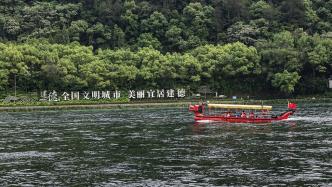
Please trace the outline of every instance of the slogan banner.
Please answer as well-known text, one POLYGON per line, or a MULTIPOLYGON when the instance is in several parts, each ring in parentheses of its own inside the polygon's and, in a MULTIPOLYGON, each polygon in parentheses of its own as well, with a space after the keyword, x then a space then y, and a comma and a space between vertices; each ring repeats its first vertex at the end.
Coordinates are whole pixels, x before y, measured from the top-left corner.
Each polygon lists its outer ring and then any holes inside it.
MULTIPOLYGON (((54 90, 52 91, 46 91, 46 90, 41 92, 40 97, 41 95, 41 100, 48 101, 58 101, 81 100, 86 100, 113 99, 117 99, 121 97, 121 91, 116 90, 114 91, 68 91, 58 92, 54 90)), ((128 98, 131 99, 144 99, 161 98, 159 99, 166 98, 183 98, 187 95, 185 89, 161 89, 155 90, 149 89, 151 90, 129 90, 128 93, 128 98)))
POLYGON ((153 98, 184 98, 186 95, 186 93, 184 89, 178 89, 176 90, 172 89, 164 90, 166 89, 162 89, 160 90, 139 90, 137 91, 133 90, 129 90, 129 94, 128 95, 129 99, 136 99, 153 98))

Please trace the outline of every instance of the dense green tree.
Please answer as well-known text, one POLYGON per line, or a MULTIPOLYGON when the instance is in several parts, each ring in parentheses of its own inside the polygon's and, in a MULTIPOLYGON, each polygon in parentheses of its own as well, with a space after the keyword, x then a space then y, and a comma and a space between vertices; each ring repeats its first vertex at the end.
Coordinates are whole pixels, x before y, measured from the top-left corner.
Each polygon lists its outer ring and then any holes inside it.
POLYGON ((249 8, 249 1, 245 0, 236 0, 238 1, 230 0, 214 0, 214 3, 216 7, 216 19, 222 20, 220 22, 222 29, 223 28, 228 27, 234 23, 241 20, 247 20, 249 11, 248 6, 249 8))
POLYGON ((224 45, 225 46, 213 46, 209 45, 197 48, 193 51, 193 55, 200 61, 198 62, 203 62, 202 67, 203 72, 202 73, 203 80, 209 80, 211 85, 216 89, 223 89, 226 93, 231 91, 224 88, 229 88, 236 82, 246 77, 247 78, 253 75, 259 75, 261 72, 261 68, 259 62, 260 57, 254 47, 248 47, 240 42, 236 42, 236 43, 224 45))
POLYGON ((212 0, 207 1, 173 0, 94 0, 47 1, 37 0, 2 0, 0 6, 0 89, 12 90, 15 80, 20 90, 63 89, 79 90, 90 89, 127 89, 184 87, 193 91, 202 85, 231 94, 237 91, 252 93, 256 90, 288 94, 292 92, 299 94, 310 94, 327 91, 326 80, 332 73, 332 0, 212 0))
POLYGON ((312 65, 313 69, 313 71, 316 71, 320 73, 326 73, 327 69, 331 68, 332 62, 332 40, 330 39, 323 39, 318 43, 308 55, 309 59, 309 63, 312 65))
POLYGON ((183 49, 184 47, 183 30, 179 27, 175 25, 171 25, 166 32, 165 35, 169 44, 169 48, 174 50, 175 51, 179 51, 183 49))
POLYGON ((269 20, 275 20, 279 18, 278 12, 272 5, 267 2, 263 0, 259 0, 251 5, 249 11, 251 16, 255 19, 263 18, 269 20))
POLYGON ((98 58, 106 63, 110 74, 110 78, 114 83, 116 88, 123 89, 127 88, 128 89, 134 88, 135 86, 134 81, 136 80, 138 72, 137 65, 138 67, 139 58, 137 54, 127 49, 120 49, 115 51, 109 50, 99 50, 98 53, 98 58))
POLYGON ((303 65, 300 61, 300 55, 298 51, 294 47, 294 39, 293 35, 289 32, 282 32, 274 35, 272 40, 263 42, 257 44, 257 46, 260 51, 262 58, 263 73, 266 75, 266 80, 271 80, 275 73, 280 72, 287 70, 292 72, 297 71, 301 71, 303 65))
POLYGON ((78 15, 78 11, 80 8, 81 4, 77 3, 78 4, 70 4, 72 3, 64 4, 60 4, 53 2, 40 2, 38 1, 30 6, 28 5, 24 6, 20 18, 20 24, 23 31, 25 32, 21 34, 21 38, 29 38, 33 37, 38 38, 48 38, 65 28, 69 26, 70 22, 74 19, 74 17, 78 15))
POLYGON ((1 52, 0 63, 3 68, 1 72, 1 76, 5 79, 1 81, 1 84, 4 85, 8 84, 15 85, 16 87, 17 82, 29 76, 29 73, 28 68, 24 62, 23 55, 22 53, 17 46, 13 44, 8 44, 10 45, 4 46, 1 50, 0 48, 1 52))
POLYGON ((161 46, 161 44, 156 37, 155 37, 150 33, 144 33, 140 35, 137 41, 137 47, 135 48, 149 47, 160 50, 161 46))
POLYGON ((152 33, 159 38, 163 38, 164 37, 166 28, 167 28, 168 22, 165 16, 161 13, 157 11, 154 11, 148 19, 142 20, 142 30, 145 31, 152 33))
POLYGON ((311 0, 303 0, 304 3, 305 13, 306 22, 308 27, 313 29, 309 29, 312 30, 313 30, 315 25, 319 20, 319 18, 316 12, 313 8, 311 0))
POLYGON ((157 86, 156 82, 157 78, 161 76, 161 68, 162 64, 165 60, 164 56, 158 51, 154 49, 150 48, 141 48, 137 53, 139 60, 136 67, 141 71, 138 72, 137 79, 138 83, 142 86, 151 87, 157 87, 157 86))
POLYGON ((175 75, 172 76, 175 77, 173 85, 167 85, 169 86, 173 86, 174 88, 174 85, 179 86, 185 86, 188 88, 197 88, 200 83, 202 74, 202 64, 199 63, 196 58, 195 58, 190 54, 179 55, 177 54, 173 54, 171 59, 167 59, 172 63, 172 66, 168 66, 167 64, 164 64, 163 68, 164 67, 168 67, 167 71, 163 71, 163 74, 167 74, 171 73, 175 75), (171 72, 168 72, 170 71, 173 65, 173 69, 175 67, 175 71, 171 72))
POLYGON ((258 33, 258 29, 250 25, 245 24, 242 22, 237 22, 227 29, 227 33, 228 41, 230 42, 234 42, 239 41, 244 43, 248 45, 252 45, 256 43, 258 33))
POLYGON ((115 24, 113 31, 111 45, 114 48, 120 48, 125 46, 125 34, 121 28, 116 25, 115 24))
MULTIPOLYGON (((8 83, 9 68, 8 70, 7 66, 7 63, 2 60, 0 60, 0 90, 5 89, 8 83)), ((6 47, 6 45, 0 43, 0 51, 2 52, 6 47)))
POLYGON ((273 78, 272 83, 273 86, 278 88, 283 92, 286 94, 290 94, 290 93, 294 92, 295 85, 296 85, 301 77, 299 76, 297 72, 289 72, 286 70, 281 73, 276 73, 273 78))
POLYGON ((135 14, 135 10, 137 7, 135 1, 131 0, 128 0, 124 2, 124 7, 123 5, 124 10, 123 14, 121 16, 121 22, 118 23, 121 24, 122 24, 124 28, 124 32, 125 32, 127 36, 127 40, 130 41, 139 35, 139 33, 137 32, 139 28, 139 22, 138 18, 139 18, 137 14, 135 14))
POLYGON ((83 79, 89 89, 104 89, 111 88, 111 78, 108 66, 104 61, 96 60, 92 62, 84 65, 83 65, 81 69, 83 75, 83 79))
POLYGON ((89 24, 84 20, 76 20, 78 21, 73 21, 68 29, 70 34, 71 38, 72 41, 76 41, 80 42, 82 39, 82 35, 87 32, 88 27, 89 29, 89 24))
POLYGON ((210 6, 203 5, 200 3, 191 3, 185 7, 183 11, 184 17, 183 17, 185 25, 186 25, 186 29, 184 29, 185 41, 183 41, 181 48, 184 49, 192 49, 199 46, 200 45, 205 44, 208 39, 210 34, 209 30, 212 26, 213 18, 213 8, 210 6))
POLYGON ((285 0, 281 2, 280 10, 282 14, 282 21, 287 23, 299 25, 297 26, 304 26, 306 21, 306 15, 304 3, 304 0, 285 0))
POLYGON ((86 10, 88 14, 93 14, 91 15, 96 16, 94 21, 98 21, 108 23, 112 21, 116 21, 120 20, 121 15, 125 8, 124 7, 124 1, 118 0, 99 0, 89 1, 89 0, 84 2, 88 10, 86 10), (88 11, 92 11, 91 13, 88 11), (91 10, 88 9, 93 9, 91 10))

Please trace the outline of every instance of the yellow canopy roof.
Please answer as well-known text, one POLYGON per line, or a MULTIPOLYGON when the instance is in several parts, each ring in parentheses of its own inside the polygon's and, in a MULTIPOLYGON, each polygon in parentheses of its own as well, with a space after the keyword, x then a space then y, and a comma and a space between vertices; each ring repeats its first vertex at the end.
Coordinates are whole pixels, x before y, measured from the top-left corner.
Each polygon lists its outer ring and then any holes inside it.
POLYGON ((246 105, 230 104, 208 104, 208 108, 217 108, 234 109, 240 109, 257 110, 272 110, 272 106, 256 105, 246 105))

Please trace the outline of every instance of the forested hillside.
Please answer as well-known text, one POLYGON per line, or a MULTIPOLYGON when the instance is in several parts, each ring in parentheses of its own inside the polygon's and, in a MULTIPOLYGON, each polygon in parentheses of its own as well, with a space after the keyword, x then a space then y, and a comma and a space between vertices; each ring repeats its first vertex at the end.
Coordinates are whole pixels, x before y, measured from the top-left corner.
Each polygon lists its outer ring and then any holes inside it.
POLYGON ((20 90, 33 91, 46 89, 50 90, 123 89, 172 88, 185 88, 193 91, 204 84, 214 90, 226 94, 241 93, 256 94, 260 92, 287 95, 292 93, 299 94, 313 94, 327 91, 327 79, 332 73, 332 0, 134 0, 0 0, 0 90, 12 90, 15 79, 20 90))

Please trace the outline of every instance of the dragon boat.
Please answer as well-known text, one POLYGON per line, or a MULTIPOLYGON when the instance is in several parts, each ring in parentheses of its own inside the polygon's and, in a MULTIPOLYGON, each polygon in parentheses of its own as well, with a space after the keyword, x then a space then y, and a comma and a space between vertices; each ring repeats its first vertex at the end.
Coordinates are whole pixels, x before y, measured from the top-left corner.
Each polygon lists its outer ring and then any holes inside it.
POLYGON ((276 121, 286 120, 289 116, 293 115, 296 110, 297 106, 295 103, 288 103, 288 109, 284 112, 278 115, 274 115, 270 113, 272 106, 260 105, 250 105, 228 104, 216 104, 202 103, 204 104, 190 105, 189 107, 189 111, 193 112, 195 116, 194 118, 196 122, 215 122, 220 121, 234 123, 270 123, 276 121))

